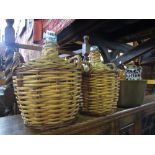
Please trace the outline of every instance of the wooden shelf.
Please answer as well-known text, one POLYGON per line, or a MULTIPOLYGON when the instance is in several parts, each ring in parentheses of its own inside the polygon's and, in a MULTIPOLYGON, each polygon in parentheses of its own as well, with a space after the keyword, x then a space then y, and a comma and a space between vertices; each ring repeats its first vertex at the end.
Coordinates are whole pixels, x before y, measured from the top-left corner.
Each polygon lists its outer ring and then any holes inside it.
MULTIPOLYGON (((144 104, 138 107, 127 109, 118 109, 118 111, 117 112, 110 115, 99 117, 89 116, 80 114, 78 119, 76 123, 75 124, 60 128, 56 129, 52 129, 44 131, 40 131, 28 128, 23 123, 23 121, 20 115, 10 116, 0 118, 0 134, 3 135, 20 135, 26 135, 40 134, 61 135, 69 135, 74 134, 79 135, 84 134, 86 135, 91 134, 95 135, 100 134, 130 134, 144 134, 141 132, 145 130, 143 129, 142 128, 142 119, 151 115, 155 115, 155 100, 154 102, 146 103, 146 99, 143 101, 147 104, 144 104)), ((154 100, 155 97, 151 98, 154 100)))

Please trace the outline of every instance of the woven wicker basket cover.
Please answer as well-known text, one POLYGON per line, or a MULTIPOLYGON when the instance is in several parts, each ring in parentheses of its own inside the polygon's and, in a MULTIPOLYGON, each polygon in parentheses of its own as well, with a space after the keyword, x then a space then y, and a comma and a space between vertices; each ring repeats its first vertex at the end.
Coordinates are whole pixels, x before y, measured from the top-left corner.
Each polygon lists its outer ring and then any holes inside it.
POLYGON ((83 106, 82 111, 90 114, 105 115, 114 112, 116 109, 118 99, 119 83, 116 70, 114 69, 116 68, 111 69, 108 65, 103 64, 100 59, 100 53, 97 51, 93 52, 90 52, 89 59, 89 63, 87 62, 88 67, 89 65, 89 71, 83 73, 82 86, 83 102, 83 106))
POLYGON ((21 114, 24 121, 27 125, 41 129, 48 127, 58 127, 66 124, 73 121, 76 117, 78 112, 79 106, 79 98, 81 90, 80 81, 81 83, 81 74, 79 69, 72 64, 66 61, 59 58, 56 49, 50 47, 46 47, 43 51, 43 56, 35 61, 29 62, 29 64, 22 67, 19 67, 16 71, 16 76, 13 77, 14 87, 19 108, 20 108, 21 114))

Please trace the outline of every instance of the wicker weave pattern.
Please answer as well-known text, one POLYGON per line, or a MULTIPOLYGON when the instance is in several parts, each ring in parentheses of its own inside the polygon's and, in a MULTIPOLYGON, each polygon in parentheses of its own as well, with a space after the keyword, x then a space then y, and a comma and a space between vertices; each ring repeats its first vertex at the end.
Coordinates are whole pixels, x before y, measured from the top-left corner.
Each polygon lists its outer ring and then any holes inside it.
POLYGON ((118 78, 117 73, 116 71, 112 70, 107 66, 103 64, 97 63, 100 61, 98 57, 99 55, 97 54, 93 55, 92 52, 90 56, 92 60, 92 69, 88 72, 84 72, 83 75, 82 82, 83 106, 82 111, 90 114, 101 115, 105 115, 114 112, 116 109, 118 98, 119 86, 119 82, 118 78), (101 67, 99 68, 95 67, 97 66, 101 67), (97 65, 93 67, 93 65, 97 65), (92 57, 91 56, 91 55, 94 56, 92 57), (93 59, 94 57, 96 58, 94 59, 93 59))
POLYGON ((74 65, 66 63, 59 59, 55 59, 51 61, 41 64, 45 60, 41 58, 41 60, 34 64, 23 67, 18 68, 16 72, 16 76, 13 77, 14 87, 18 104, 24 121, 28 126, 34 127, 39 129, 43 129, 51 127, 59 127, 65 125, 69 122, 71 122, 76 119, 78 113, 79 107, 79 100, 81 89, 81 72, 74 65))
POLYGON ((83 110, 84 112, 88 112, 94 114, 105 114, 114 112, 116 109, 116 107, 118 99, 118 93, 119 83, 117 79, 117 75, 113 72, 104 72, 106 73, 94 74, 88 74, 83 76, 82 88, 83 94, 83 103, 84 101, 83 110))
POLYGON ((31 126, 32 125, 52 125, 61 123, 70 120, 74 119, 77 114, 78 111, 80 86, 79 81, 80 77, 80 73, 78 74, 77 72, 73 71, 72 72, 68 71, 62 71, 60 74, 60 71, 54 71, 50 69, 46 71, 42 71, 38 72, 38 70, 29 71, 22 73, 20 72, 17 76, 13 78, 14 80, 14 85, 15 89, 20 110, 21 110, 23 119, 24 119, 25 123, 31 126), (24 76, 22 75, 27 74, 29 75, 24 76))

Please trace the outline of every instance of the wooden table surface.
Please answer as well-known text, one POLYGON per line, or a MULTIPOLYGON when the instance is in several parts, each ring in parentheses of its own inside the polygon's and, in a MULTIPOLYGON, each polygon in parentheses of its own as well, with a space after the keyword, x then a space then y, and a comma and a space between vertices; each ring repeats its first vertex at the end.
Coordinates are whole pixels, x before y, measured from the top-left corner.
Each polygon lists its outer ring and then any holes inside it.
MULTIPOLYGON (((21 117, 21 115, 16 115, 12 116, 8 116, 0 118, 0 135, 24 135, 41 134, 55 134, 55 133, 57 134, 58 129, 52 129, 49 131, 50 130, 45 131, 41 131, 32 129, 24 125, 23 121, 21 117)), ((71 125, 70 126, 73 126, 78 124, 78 125, 85 122, 91 120, 93 120, 97 117, 87 116, 79 115, 78 119, 75 124, 71 125)), ((66 127, 60 128, 62 129, 69 128, 69 126, 68 126, 66 127)))
POLYGON ((144 102, 145 104, 141 106, 124 110, 122 110, 110 115, 99 117, 89 116, 83 115, 79 115, 79 118, 75 124, 69 125, 69 126, 56 129, 52 129, 45 131, 41 131, 35 130, 25 126, 23 123, 23 121, 20 115, 18 115, 3 117, 0 118, 0 135, 25 135, 44 134, 78 134, 85 133, 85 131, 90 129, 90 128, 94 129, 102 125, 102 126, 106 123, 110 122, 110 121, 126 117, 127 116, 130 114, 135 114, 139 111, 142 111, 148 109, 154 109, 155 111, 155 96, 152 96, 145 98, 144 102), (154 102, 152 102, 150 101, 154 100, 154 102), (147 102, 151 102, 149 103, 147 103, 147 102))

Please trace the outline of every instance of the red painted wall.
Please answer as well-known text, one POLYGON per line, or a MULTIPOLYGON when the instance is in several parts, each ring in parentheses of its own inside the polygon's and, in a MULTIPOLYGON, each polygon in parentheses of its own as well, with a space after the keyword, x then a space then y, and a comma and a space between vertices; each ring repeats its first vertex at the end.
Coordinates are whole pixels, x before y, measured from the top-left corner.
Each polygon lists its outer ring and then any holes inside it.
MULTIPOLYGON (((46 30, 50 30, 55 32, 58 33, 59 33, 65 28, 75 21, 74 19, 37 19, 33 20, 31 19, 27 19, 26 24, 26 28, 23 34, 20 36, 22 28, 24 27, 23 21, 20 27, 20 23, 18 28, 20 31, 17 31, 17 33, 16 42, 24 44, 35 45, 41 46, 43 43, 43 34, 46 30)), ((41 52, 37 51, 28 50, 22 49, 20 49, 21 54, 23 55, 24 59, 26 62, 30 60, 38 58, 41 56, 41 52)))

